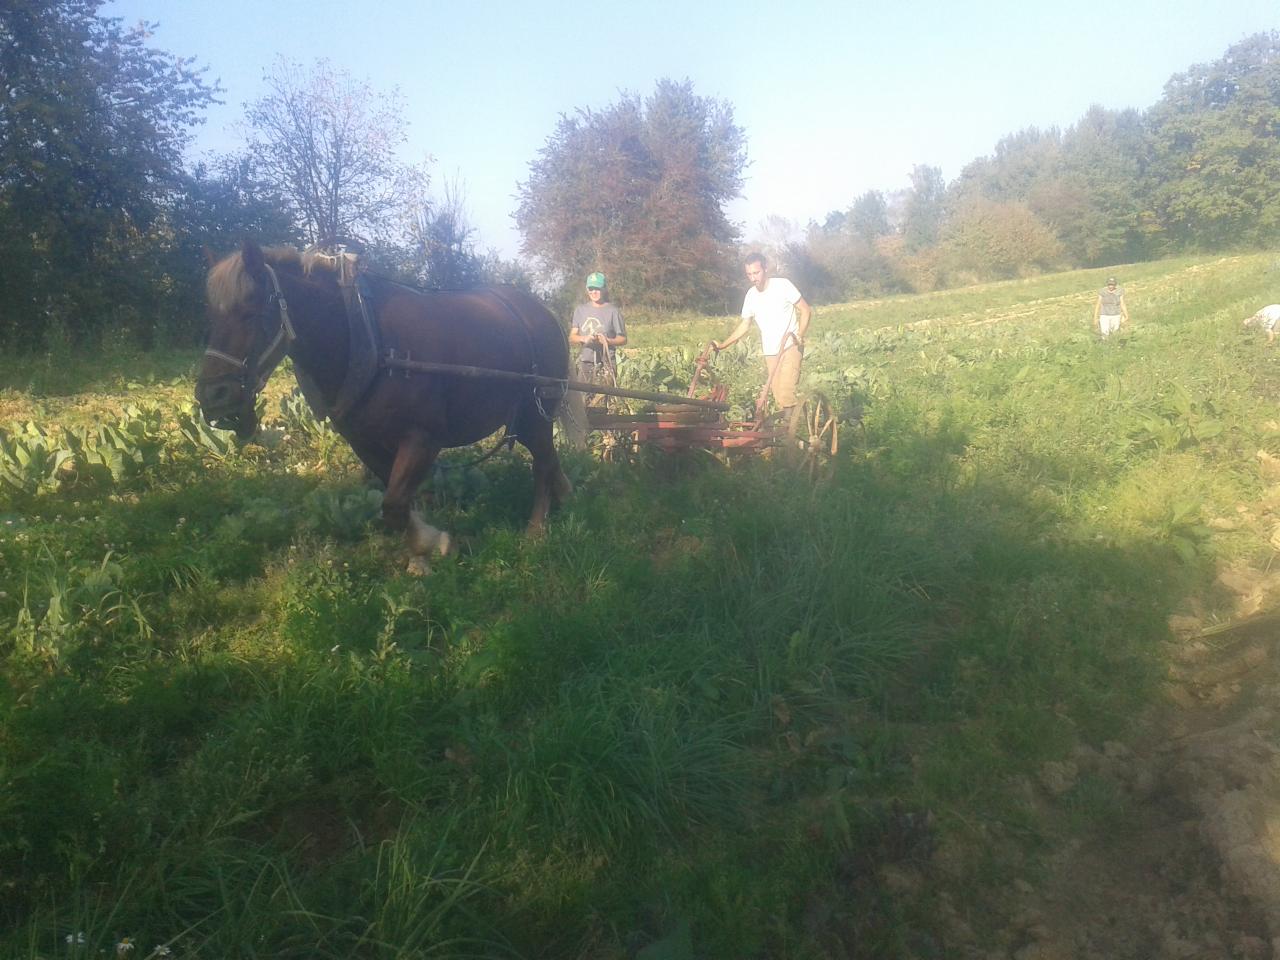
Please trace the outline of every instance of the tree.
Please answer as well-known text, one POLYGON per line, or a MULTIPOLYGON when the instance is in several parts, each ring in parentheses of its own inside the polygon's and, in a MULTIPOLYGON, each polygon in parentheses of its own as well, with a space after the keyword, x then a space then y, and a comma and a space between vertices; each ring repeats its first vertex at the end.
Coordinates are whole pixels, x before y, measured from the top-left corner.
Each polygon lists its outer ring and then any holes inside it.
POLYGON ((166 199, 158 231, 164 242, 145 266, 139 265, 139 274, 148 276, 152 284, 169 291, 162 308, 157 314, 154 329, 139 338, 144 346, 150 346, 153 340, 167 339, 173 342, 197 343, 204 332, 204 280, 207 270, 206 249, 219 254, 238 248, 246 236, 269 244, 298 242, 297 233, 278 192, 253 180, 244 157, 224 156, 207 163, 199 163, 179 181, 179 187, 166 199))
POLYGON ((1112 111, 1095 105, 1062 136, 1060 154, 1054 167, 1030 189, 1025 199, 1032 211, 1057 234, 1074 266, 1097 266, 1140 259, 1145 253, 1144 209, 1148 197, 1142 181, 1148 134, 1141 114, 1134 110, 1112 111))
POLYGON ((887 199, 881 191, 868 190, 855 199, 848 209, 829 212, 821 224, 810 223, 803 243, 792 245, 788 252, 792 279, 796 281, 811 302, 828 303, 893 292, 898 289, 891 266, 881 252, 880 241, 892 233, 887 199))
POLYGON ((850 208, 847 219, 848 227, 854 235, 869 243, 880 237, 890 233, 887 202, 882 192, 875 190, 868 190, 857 198, 850 208))
POLYGON ((1280 241, 1280 198, 1275 187, 1280 181, 1280 32, 1259 33, 1230 47, 1222 58, 1207 65, 1197 65, 1169 80, 1162 97, 1149 113, 1151 160, 1147 175, 1154 211, 1172 246, 1214 248, 1246 244, 1259 245, 1280 241))
POLYGON ((963 279, 969 282, 1017 277, 1059 265, 1062 257, 1061 245, 1052 231, 1038 219, 1025 203, 992 201, 984 198, 975 198, 964 203, 948 221, 943 233, 943 260, 953 279, 963 279))
POLYGON ((405 140, 402 100, 397 92, 379 93, 322 59, 308 69, 281 59, 265 77, 270 93, 246 107, 247 155, 256 179, 279 187, 300 231, 309 243, 327 246, 354 240, 362 243, 385 241, 402 227, 401 214, 414 193, 426 184, 426 171, 399 161, 396 150, 405 140))
POLYGON ((476 251, 475 231, 468 218, 463 187, 458 180, 445 181, 442 200, 434 203, 425 196, 416 199, 409 215, 407 252, 415 282, 434 289, 464 289, 485 281, 484 260, 476 251))
POLYGON ((980 158, 965 166, 952 190, 949 205, 956 209, 991 210, 983 204, 1021 204, 1058 235, 1072 264, 1090 266, 1137 258, 1141 247, 1140 213, 1143 201, 1139 170, 1145 150, 1145 133, 1141 115, 1132 110, 1110 111, 1096 105, 1089 108, 1084 117, 1064 133, 1054 128, 1043 130, 1030 128, 1000 139, 992 156, 980 158))
POLYGON ((924 165, 915 165, 910 175, 911 187, 906 198, 903 219, 903 237, 908 250, 914 252, 937 243, 944 217, 944 203, 946 195, 946 185, 940 168, 924 165))
POLYGON ((736 230, 724 213, 724 204, 739 194, 745 158, 744 138, 727 103, 695 95, 690 82, 661 81, 647 100, 628 94, 601 112, 583 110, 572 116, 563 116, 530 168, 529 179, 520 185, 516 222, 523 235, 523 251, 536 259, 544 275, 555 283, 577 282, 589 272, 604 270, 613 288, 627 300, 660 308, 715 304, 734 269, 736 230))
POLYGON ((205 84, 192 62, 148 47, 149 24, 124 29, 118 19, 98 16, 101 0, 9 0, 0 7, 0 260, 0 340, 32 347, 43 345, 53 330, 80 342, 96 338, 108 326, 127 331, 146 326, 165 292, 139 286, 140 271, 168 241, 163 219, 167 201, 182 187, 181 154, 203 108, 215 99, 216 89, 205 84))

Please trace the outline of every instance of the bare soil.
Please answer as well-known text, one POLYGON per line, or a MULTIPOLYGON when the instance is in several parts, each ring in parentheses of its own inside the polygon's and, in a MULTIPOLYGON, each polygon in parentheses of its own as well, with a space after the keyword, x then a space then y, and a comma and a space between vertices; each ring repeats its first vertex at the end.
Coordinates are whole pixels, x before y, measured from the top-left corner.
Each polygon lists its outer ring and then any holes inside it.
POLYGON ((1117 798, 1119 815, 1088 830, 1086 838, 1067 841, 1049 856, 1039 883, 1015 882, 997 911, 1007 919, 997 944, 955 943, 958 955, 994 960, 1185 960, 1189 958, 1280 959, 1280 611, 1280 580, 1274 575, 1239 569, 1224 572, 1218 582, 1238 598, 1234 621, 1208 629, 1193 615, 1173 617, 1165 702, 1155 707, 1133 743, 1079 748, 1072 758, 1045 765, 1036 783, 1023 786, 1049 822, 1062 815, 1063 801, 1087 780, 1091 795, 1117 798))

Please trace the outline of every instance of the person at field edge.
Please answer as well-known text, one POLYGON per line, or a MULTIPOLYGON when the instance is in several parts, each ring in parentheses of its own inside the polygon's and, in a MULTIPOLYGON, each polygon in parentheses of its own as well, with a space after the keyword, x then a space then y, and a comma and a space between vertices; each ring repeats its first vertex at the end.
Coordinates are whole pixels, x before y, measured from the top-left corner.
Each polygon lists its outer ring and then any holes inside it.
POLYGON ((1280 304, 1272 304, 1264 307, 1252 316, 1244 321, 1244 326, 1258 326, 1266 332, 1268 344, 1274 344, 1276 337, 1276 327, 1280 322, 1280 304))
POLYGON ((572 318, 569 344, 582 346, 578 356, 578 379, 589 384, 604 379, 614 380, 612 375, 616 368, 616 349, 628 342, 621 311, 608 299, 605 274, 593 271, 586 279, 587 302, 576 305, 572 318))
POLYGON ((711 342, 717 353, 738 342, 748 331, 753 322, 760 332, 762 352, 773 398, 783 414, 784 422, 792 423, 797 409, 796 389, 800 378, 804 341, 812 315, 812 309, 793 283, 784 277, 770 277, 766 258, 758 253, 751 253, 744 262, 746 276, 751 285, 745 296, 739 325, 724 340, 711 342))
POLYGON ((1114 332, 1118 331, 1122 323, 1127 323, 1129 319, 1123 288, 1119 287, 1115 277, 1108 277, 1105 286, 1099 292, 1094 314, 1094 323, 1098 326, 1102 338, 1106 339, 1114 332))

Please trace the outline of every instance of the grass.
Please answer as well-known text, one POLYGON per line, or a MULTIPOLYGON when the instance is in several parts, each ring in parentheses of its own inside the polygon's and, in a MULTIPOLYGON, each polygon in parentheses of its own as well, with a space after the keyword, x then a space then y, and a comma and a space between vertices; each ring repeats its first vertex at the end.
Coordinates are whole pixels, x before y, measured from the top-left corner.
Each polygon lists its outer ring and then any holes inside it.
MULTIPOLYGON (((1228 564, 1270 562, 1268 492, 1255 452, 1280 453, 1273 410, 1278 355, 1239 328, 1277 279, 1263 255, 1156 263, 821 309, 810 337, 805 378, 847 415, 842 452, 816 481, 778 459, 737 460, 728 466, 643 452, 619 464, 569 457, 578 493, 539 542, 517 535, 530 498, 527 467, 517 455, 436 476, 433 520, 460 533, 467 547, 423 581, 402 574, 402 551, 373 524, 376 506, 349 451, 284 400, 288 385, 278 376, 268 396, 269 443, 216 454, 169 431, 153 461, 118 477, 0 496, 0 660, 0 946, 10 955, 96 954, 130 938, 136 956, 911 957, 943 942, 936 896, 974 912, 978 937, 997 935, 1000 886, 1025 873, 1056 835, 1013 785, 1079 744, 1117 739, 1158 695, 1167 617, 1190 606, 1216 610, 1215 573, 1228 564), (1122 276, 1134 322, 1115 342, 1097 343, 1089 328, 1093 291, 1109 271, 1122 276), (928 878, 904 891, 890 875, 906 868, 928 878)), ((2 362, 0 419, 80 430, 140 402, 172 411, 189 396, 192 355, 2 362)), ((623 374, 637 384, 677 386, 698 346, 731 321, 704 317, 634 330, 623 374)), ((1121 803, 1103 785, 1085 781, 1059 802, 1073 830, 1099 829, 1121 803)), ((737 405, 753 402, 759 362, 745 346, 719 359, 737 405)))

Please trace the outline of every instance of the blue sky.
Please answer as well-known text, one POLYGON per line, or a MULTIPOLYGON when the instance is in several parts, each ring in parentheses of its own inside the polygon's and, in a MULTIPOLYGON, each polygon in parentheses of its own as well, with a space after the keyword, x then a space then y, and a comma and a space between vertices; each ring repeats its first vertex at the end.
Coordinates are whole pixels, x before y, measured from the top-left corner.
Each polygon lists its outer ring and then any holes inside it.
POLYGON ((520 241, 511 218, 517 186, 562 113, 609 105, 624 91, 648 94, 658 78, 691 79, 697 94, 728 100, 747 136, 749 162, 743 196, 728 209, 750 240, 770 214, 802 223, 846 206, 865 189, 903 189, 913 163, 936 164, 951 180, 969 160, 991 152, 999 137, 1028 126, 1070 125, 1094 102, 1110 108, 1151 106, 1172 74, 1220 56, 1230 44, 1254 32, 1280 28, 1280 8, 1274 0, 1233 0, 1229 3, 1144 0, 1047 4, 1005 0, 980 5, 936 0, 899 0, 898 4, 796 0, 789 4, 675 2, 534 4, 387 0, 364 5, 328 0, 110 0, 102 14, 157 23, 152 43, 172 53, 196 58, 226 90, 196 137, 195 152, 235 150, 242 140, 233 125, 263 89, 262 77, 278 55, 305 63, 323 56, 379 89, 400 88, 409 124, 405 160, 432 155, 434 182, 459 178, 481 246, 514 256, 520 241))

